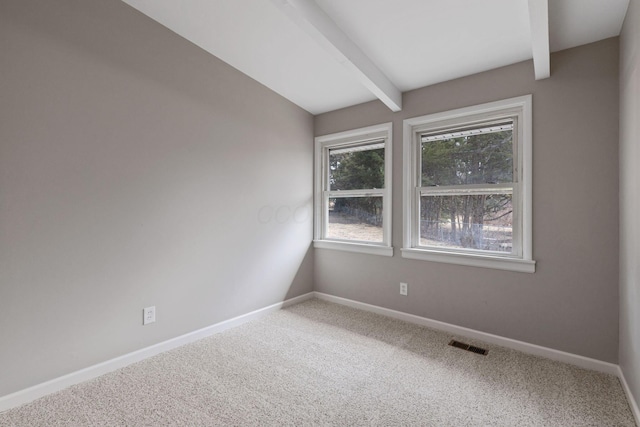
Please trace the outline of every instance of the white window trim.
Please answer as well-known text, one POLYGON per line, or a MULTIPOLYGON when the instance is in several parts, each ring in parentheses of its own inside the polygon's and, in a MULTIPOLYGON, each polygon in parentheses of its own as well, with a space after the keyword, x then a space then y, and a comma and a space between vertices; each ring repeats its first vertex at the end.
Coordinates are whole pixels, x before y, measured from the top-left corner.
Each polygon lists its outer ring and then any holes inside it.
POLYGON ((403 238, 402 257, 406 258, 488 268, 531 273, 535 273, 535 262, 532 258, 532 95, 527 95, 509 99, 407 119, 403 121, 403 238), (518 116, 518 132, 517 165, 521 178, 518 183, 518 193, 521 198, 521 228, 520 233, 522 254, 518 257, 466 252, 457 252, 453 250, 438 250, 413 247, 416 217, 417 211, 414 205, 417 174, 417 163, 414 152, 418 139, 418 134, 426 128, 466 121, 485 120, 499 116, 505 112, 518 116))
POLYGON ((315 166, 314 179, 314 248, 320 248, 387 256, 393 256, 393 249, 391 245, 392 211, 392 122, 316 137, 314 159, 315 166), (325 173, 326 169, 325 152, 331 147, 369 141, 378 139, 385 141, 385 188, 374 191, 383 196, 383 242, 379 243, 375 242, 347 241, 328 239, 323 239, 325 201, 325 173))

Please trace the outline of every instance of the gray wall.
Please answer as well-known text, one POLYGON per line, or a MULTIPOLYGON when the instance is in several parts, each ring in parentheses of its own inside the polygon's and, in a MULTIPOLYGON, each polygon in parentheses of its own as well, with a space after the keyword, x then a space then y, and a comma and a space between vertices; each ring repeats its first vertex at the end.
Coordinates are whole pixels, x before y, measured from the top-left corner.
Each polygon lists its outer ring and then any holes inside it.
POLYGON ((312 116, 118 0, 3 0, 0 4, 0 258, 0 396, 312 290, 313 259, 309 247, 312 236, 312 116), (142 307, 156 305, 158 322, 142 327, 142 307))
POLYGON ((639 407, 640 405, 640 226, 638 219, 640 208, 640 0, 631 0, 621 35, 620 101, 620 283, 620 365, 639 407))
POLYGON ((618 38, 556 53, 552 57, 552 78, 536 82, 530 61, 405 93, 403 111, 393 114, 377 101, 320 115, 315 118, 315 135, 321 135, 391 121, 394 126, 393 139, 393 232, 394 258, 317 249, 314 253, 315 290, 589 357, 616 363, 618 357, 618 38), (402 119, 521 95, 533 93, 533 176, 533 254, 538 266, 535 275, 404 259, 399 255, 402 242, 402 119), (409 297, 399 296, 398 285, 401 281, 409 283, 409 297))
MULTIPOLYGON (((616 363, 618 343, 618 39, 612 39, 553 55, 553 78, 535 83, 531 61, 405 93, 403 112, 393 114, 377 101, 315 117, 316 136, 388 121, 394 122, 394 258, 311 249, 312 148, 313 118, 302 110, 117 0, 3 0, 0 4, 0 334, 0 396, 300 294, 316 290, 616 363), (401 124, 405 118, 526 94, 534 94, 534 256, 539 265, 533 275, 401 259, 401 244, 401 124), (156 305, 158 322, 141 327, 142 307, 156 305), (409 298, 397 294, 400 280, 410 282, 409 298)), ((640 233, 633 219, 638 210, 638 112, 638 89, 627 89, 633 80, 637 86, 639 0, 632 0, 622 38, 621 267, 621 327, 620 362, 636 396, 640 395, 640 294, 637 264, 640 233)))

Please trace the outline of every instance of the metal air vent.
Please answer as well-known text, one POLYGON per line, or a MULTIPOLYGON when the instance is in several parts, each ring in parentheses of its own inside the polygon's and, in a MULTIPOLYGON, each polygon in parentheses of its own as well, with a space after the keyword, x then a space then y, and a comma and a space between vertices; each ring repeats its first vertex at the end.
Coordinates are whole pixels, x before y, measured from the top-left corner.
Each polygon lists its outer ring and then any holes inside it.
POLYGON ((487 355, 488 354, 488 350, 478 347, 454 340, 451 340, 448 345, 458 348, 475 353, 483 355, 487 355))

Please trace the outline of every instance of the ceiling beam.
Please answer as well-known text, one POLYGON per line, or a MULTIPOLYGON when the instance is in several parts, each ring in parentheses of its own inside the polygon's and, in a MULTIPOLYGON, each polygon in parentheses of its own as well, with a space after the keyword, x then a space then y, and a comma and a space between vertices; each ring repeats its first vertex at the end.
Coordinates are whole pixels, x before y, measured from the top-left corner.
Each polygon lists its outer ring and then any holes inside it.
POLYGON ((548 0, 529 0, 528 3, 532 41, 532 45, 535 79, 540 80, 550 77, 550 58, 549 33, 548 0))
POLYGON ((317 4, 314 0, 271 0, 274 4, 321 45, 340 63, 350 70, 360 82, 394 112, 400 111, 402 107, 402 93, 375 64, 337 25, 317 4))

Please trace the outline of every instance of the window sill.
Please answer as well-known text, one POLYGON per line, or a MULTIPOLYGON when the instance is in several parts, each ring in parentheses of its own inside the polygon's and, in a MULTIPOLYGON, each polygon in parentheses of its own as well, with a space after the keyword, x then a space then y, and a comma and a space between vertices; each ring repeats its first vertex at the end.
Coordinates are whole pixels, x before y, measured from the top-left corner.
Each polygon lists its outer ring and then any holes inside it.
POLYGON ((404 258, 422 260, 462 265, 511 271, 529 273, 534 273, 536 261, 531 260, 527 260, 484 255, 468 254, 462 254, 429 250, 408 248, 401 249, 403 259, 404 258))
POLYGON ((393 247, 371 244, 323 240, 314 240, 314 248, 330 249, 374 255, 389 256, 393 256, 393 247))

